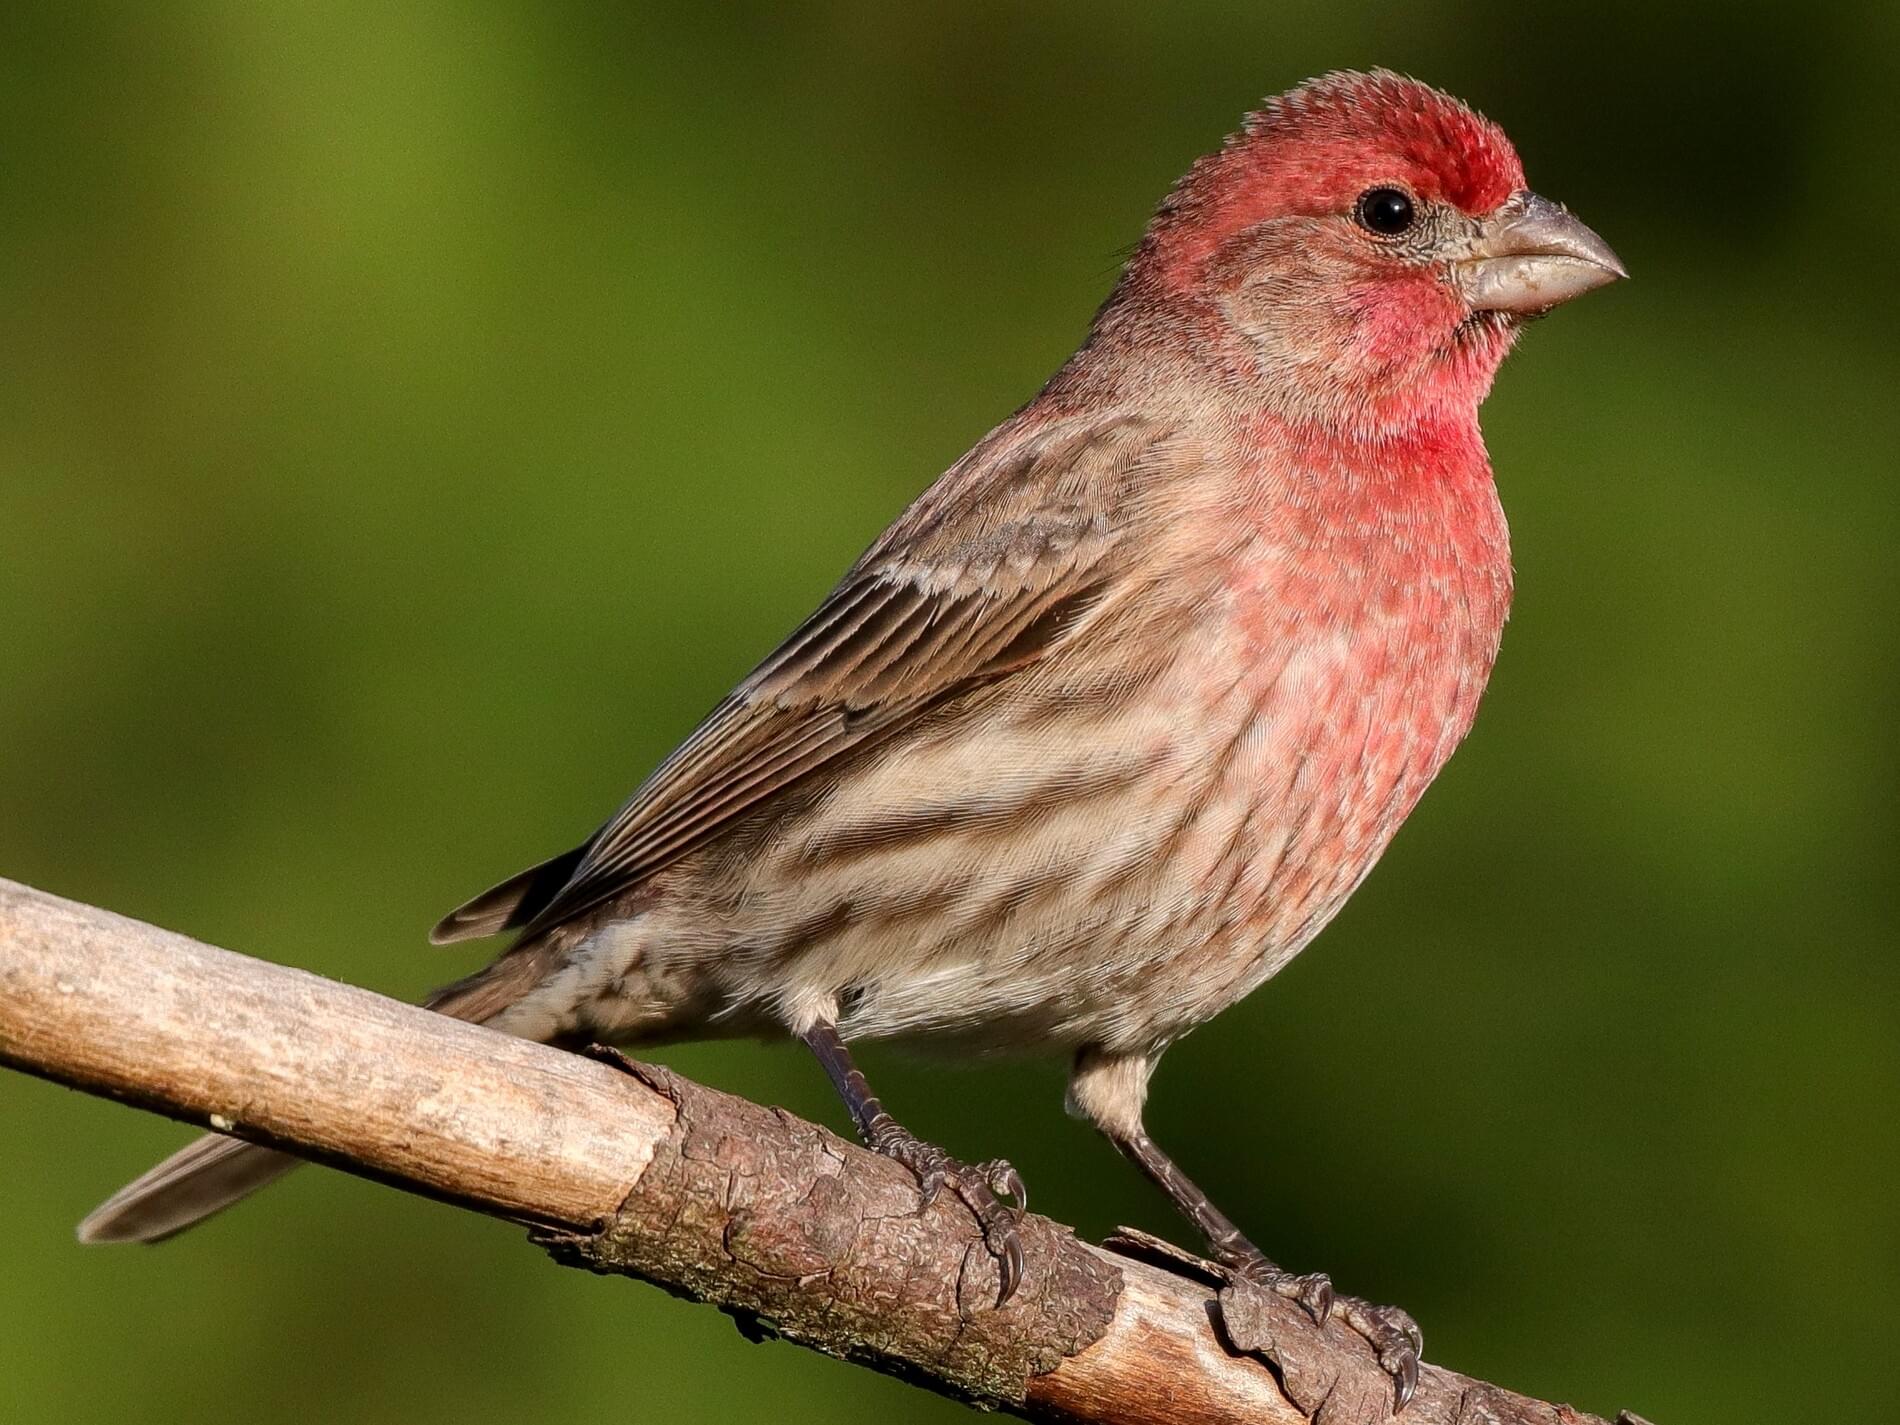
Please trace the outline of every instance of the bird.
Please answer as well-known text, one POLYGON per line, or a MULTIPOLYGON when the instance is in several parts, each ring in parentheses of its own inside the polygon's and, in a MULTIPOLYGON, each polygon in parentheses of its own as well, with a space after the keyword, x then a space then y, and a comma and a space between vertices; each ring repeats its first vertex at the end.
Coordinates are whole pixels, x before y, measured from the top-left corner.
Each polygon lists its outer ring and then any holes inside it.
MULTIPOLYGON (((1282 1270, 1151 1139, 1142 1119, 1151 1074, 1165 1049, 1263 984, 1314 939, 1365 877, 1475 719, 1513 594, 1508 535, 1477 415, 1525 322, 1627 274, 1607 243, 1562 206, 1533 192, 1505 131, 1450 94, 1384 69, 1326 73, 1265 101, 1167 192, 1077 349, 1035 396, 982 438, 905 509, 804 621, 725 697, 588 841, 499 883, 443 918, 431 938, 446 944, 515 932, 497 959, 426 1001, 440 1013, 570 1049, 737 1035, 801 1040, 829 1075, 865 1145, 908 1166, 927 1201, 947 1185, 976 1217, 1007 1301, 1022 1277, 1023 1181, 1006 1161, 963 1162, 904 1128, 869 1087, 850 1045, 892 1039, 956 1055, 1031 1049, 1069 1058, 1068 1110, 1095 1125, 1199 1229, 1215 1262, 1325 1318, 1336 1311, 1372 1345, 1403 1406, 1416 1385, 1423 1338, 1407 1313, 1336 1293, 1326 1275, 1282 1270)), ((156 1241, 193 1225, 294 1167, 295 1157, 214 1133, 121 1190, 80 1225, 83 1241, 156 1241)))

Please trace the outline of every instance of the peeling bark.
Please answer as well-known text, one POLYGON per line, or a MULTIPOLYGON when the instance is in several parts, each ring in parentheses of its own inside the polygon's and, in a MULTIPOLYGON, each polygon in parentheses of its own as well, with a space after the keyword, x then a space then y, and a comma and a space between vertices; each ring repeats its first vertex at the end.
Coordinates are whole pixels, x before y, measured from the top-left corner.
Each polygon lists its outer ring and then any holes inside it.
POLYGON ((615 1214, 591 1233, 540 1231, 534 1237, 563 1263, 638 1276, 695 1299, 715 1301, 754 1335, 777 1335, 815 1349, 896 1372, 982 1406, 1021 1406, 1031 1381, 1100 1339, 1114 1318, 1122 1273, 1111 1259, 1082 1247, 1070 1230, 1041 1217, 1026 1217, 1021 1234, 1028 1266, 1023 1287, 1005 1308, 995 1309, 999 1274, 969 1215, 948 1192, 922 1212, 912 1175, 893 1162, 849 1147, 829 1132, 786 1114, 691 1083, 663 1069, 633 1064, 633 1072, 678 1105, 677 1128, 659 1144, 639 1184, 615 1214))

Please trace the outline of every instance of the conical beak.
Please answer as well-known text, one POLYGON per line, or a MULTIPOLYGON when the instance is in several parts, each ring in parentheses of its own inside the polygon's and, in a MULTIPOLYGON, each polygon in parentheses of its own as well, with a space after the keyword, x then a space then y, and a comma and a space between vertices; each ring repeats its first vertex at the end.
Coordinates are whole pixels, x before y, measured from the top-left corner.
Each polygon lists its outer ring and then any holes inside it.
POLYGON ((1470 256, 1454 264, 1457 280, 1473 310, 1538 315, 1585 293, 1627 276, 1626 270, 1604 240, 1559 204, 1525 191, 1514 196, 1482 223, 1470 256))

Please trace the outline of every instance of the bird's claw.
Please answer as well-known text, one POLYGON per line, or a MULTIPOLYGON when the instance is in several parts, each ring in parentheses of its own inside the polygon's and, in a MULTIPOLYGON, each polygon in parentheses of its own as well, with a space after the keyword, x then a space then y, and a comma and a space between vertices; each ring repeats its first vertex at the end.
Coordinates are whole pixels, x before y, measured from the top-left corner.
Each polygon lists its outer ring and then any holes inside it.
POLYGON ((1005 1203, 1018 1220, 1026 1213, 1028 1201, 1026 1185, 1017 1170, 1004 1159, 993 1159, 978 1166, 992 1192, 1005 1203))
POLYGON ((1334 1309, 1335 1294, 1329 1277, 1322 1273, 1314 1273, 1293 1279, 1299 1288, 1294 1294, 1295 1299, 1306 1309, 1316 1324, 1322 1327, 1328 1322, 1334 1309))
POLYGON ((1262 1256, 1248 1257, 1235 1265, 1236 1274, 1282 1297, 1296 1301, 1318 1325, 1323 1327, 1333 1315, 1370 1344, 1381 1367, 1394 1381, 1394 1414, 1404 1411, 1417 1390, 1423 1344, 1422 1334, 1414 1319, 1400 1308, 1376 1305, 1355 1297, 1336 1295, 1328 1277, 1321 1273, 1298 1275, 1280 1269, 1262 1256))
POLYGON ((1018 1227, 1027 1205, 1027 1189, 1014 1167, 1002 1158, 968 1165, 950 1157, 944 1150, 897 1128, 871 1139, 870 1148, 909 1167, 917 1179, 922 1207, 927 1209, 947 1185, 972 1213, 983 1233, 985 1245, 998 1264, 1000 1282, 997 1306, 1002 1307, 1016 1294, 1025 1273, 1025 1258, 1018 1227))
POLYGON ((1297 1302, 1317 1325, 1323 1327, 1331 1317, 1335 1302, 1335 1294, 1329 1277, 1323 1273, 1296 1274, 1285 1271, 1263 1257, 1249 1257, 1234 1268, 1241 1277, 1280 1296, 1297 1302))
POLYGON ((908 1163, 917 1173, 921 1207, 926 1210, 936 1201, 948 1176, 948 1162, 939 1160, 920 1170, 908 1163))
POLYGON ((1411 1316, 1400 1308, 1370 1303, 1357 1298, 1344 1297, 1339 1300, 1342 1320, 1372 1346, 1382 1369, 1393 1378, 1395 1387, 1395 1413, 1403 1411, 1415 1392, 1418 1384, 1423 1343, 1421 1331, 1411 1316))

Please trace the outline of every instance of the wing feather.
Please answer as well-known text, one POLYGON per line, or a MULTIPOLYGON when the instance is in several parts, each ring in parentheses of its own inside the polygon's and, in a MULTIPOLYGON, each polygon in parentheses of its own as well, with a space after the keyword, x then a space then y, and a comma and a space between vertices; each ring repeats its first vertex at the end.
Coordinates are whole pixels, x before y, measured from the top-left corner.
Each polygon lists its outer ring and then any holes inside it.
MULTIPOLYGON (((1112 510, 1164 433, 1123 416, 1030 439, 1000 431, 925 493, 864 556, 822 605, 719 705, 580 852, 572 876, 537 907, 523 934, 529 937, 630 888, 811 774, 893 733, 946 697, 1030 664, 1062 640, 1095 602, 1106 581, 1103 557, 1121 534, 1112 510)), ((474 924, 491 924, 493 914, 468 918, 474 924)))

